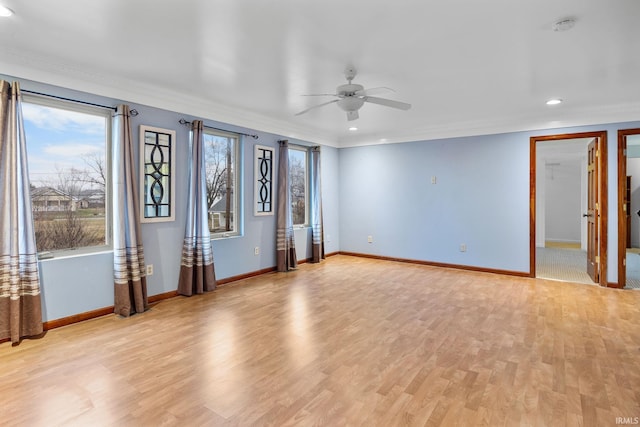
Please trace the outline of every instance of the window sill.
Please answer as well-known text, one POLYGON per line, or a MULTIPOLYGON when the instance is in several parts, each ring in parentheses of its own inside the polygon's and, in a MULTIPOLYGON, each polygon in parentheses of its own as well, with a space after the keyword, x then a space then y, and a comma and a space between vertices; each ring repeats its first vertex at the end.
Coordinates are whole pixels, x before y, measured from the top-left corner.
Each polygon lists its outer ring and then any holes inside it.
POLYGON ((235 233, 224 233, 213 235, 211 235, 211 239, 212 241, 217 240, 234 239, 233 238, 241 237, 242 236, 238 233, 233 232, 235 233))
POLYGON ((86 256, 99 255, 107 253, 113 253, 113 248, 104 246, 106 247, 94 248, 83 248, 75 250, 65 250, 52 252, 46 251, 38 253, 38 262, 46 262, 54 260, 83 257, 86 256))

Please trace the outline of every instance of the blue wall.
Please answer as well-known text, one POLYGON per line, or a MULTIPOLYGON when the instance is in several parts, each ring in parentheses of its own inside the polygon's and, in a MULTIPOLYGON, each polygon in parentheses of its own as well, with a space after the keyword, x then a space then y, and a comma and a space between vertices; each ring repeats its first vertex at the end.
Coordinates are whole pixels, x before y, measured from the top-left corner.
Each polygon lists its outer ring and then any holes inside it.
POLYGON ((611 124, 403 143, 388 145, 375 145, 340 149, 340 250, 344 251, 483 268, 529 273, 529 164, 530 137, 604 130, 608 132, 608 282, 617 282, 617 130, 639 127, 640 122, 611 124), (466 252, 460 252, 460 244, 467 244, 466 252), (367 243, 368 235, 373 237, 373 243, 367 243), (436 184, 431 183, 432 177, 436 177, 436 184))
POLYGON ((340 152, 341 185, 340 190, 341 209, 340 216, 341 250, 412 259, 505 270, 526 271, 529 265, 529 166, 528 135, 514 134, 450 139, 344 149, 340 152), (459 252, 460 244, 467 244, 467 252, 459 252), (373 243, 367 243, 367 236, 373 236, 373 243), (437 183, 430 183, 433 176, 437 183))

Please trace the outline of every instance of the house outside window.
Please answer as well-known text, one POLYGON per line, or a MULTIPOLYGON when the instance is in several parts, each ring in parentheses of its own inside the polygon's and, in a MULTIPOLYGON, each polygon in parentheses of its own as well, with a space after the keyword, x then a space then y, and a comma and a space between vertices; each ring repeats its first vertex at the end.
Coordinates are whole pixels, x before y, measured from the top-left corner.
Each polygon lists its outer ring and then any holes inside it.
POLYGON ((206 183, 208 218, 209 228, 213 238, 221 238, 234 236, 239 234, 239 198, 240 192, 238 176, 239 138, 237 134, 206 129, 204 133, 204 153, 206 164, 206 183))
POLYGON ((110 214, 107 196, 110 190, 109 167, 109 147, 111 118, 112 110, 84 106, 74 103, 26 95, 23 102, 23 117, 27 146, 29 174, 36 243, 39 253, 79 250, 102 250, 110 245, 110 214))

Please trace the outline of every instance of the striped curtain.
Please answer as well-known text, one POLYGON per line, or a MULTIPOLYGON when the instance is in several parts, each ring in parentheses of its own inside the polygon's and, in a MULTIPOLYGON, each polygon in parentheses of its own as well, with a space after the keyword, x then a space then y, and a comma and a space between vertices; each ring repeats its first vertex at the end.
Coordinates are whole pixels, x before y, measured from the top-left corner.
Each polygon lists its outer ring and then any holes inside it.
POLYGON ((311 263, 317 263, 325 258, 324 243, 323 221, 322 208, 321 179, 320 156, 320 147, 313 147, 311 150, 311 180, 310 184, 311 190, 311 204, 310 208, 312 231, 312 254, 311 263))
POLYGON ((43 331, 38 263, 31 204, 25 135, 23 125, 20 89, 18 82, 13 82, 13 88, 9 82, 0 79, 0 222, 2 226, 0 261, 0 342, 10 338, 12 343, 18 343, 22 337, 37 335, 43 331))
POLYGON ((190 145, 189 180, 187 208, 187 214, 178 287, 178 294, 189 296, 215 290, 216 283, 210 233, 208 222, 206 183, 206 165, 204 155, 203 124, 202 120, 193 120, 190 145))
POLYGON ((138 191, 138 181, 133 159, 133 144, 130 117, 130 111, 128 105, 120 105, 117 109, 114 122, 114 138, 112 150, 113 180, 113 201, 114 269, 114 313, 127 317, 135 313, 141 313, 148 309, 148 304, 144 252, 141 234, 138 191))
POLYGON ((284 272, 297 267, 297 258, 294 239, 292 213, 291 198, 289 184, 289 152, 287 139, 279 141, 279 164, 278 168, 277 201, 276 250, 277 271, 284 272))

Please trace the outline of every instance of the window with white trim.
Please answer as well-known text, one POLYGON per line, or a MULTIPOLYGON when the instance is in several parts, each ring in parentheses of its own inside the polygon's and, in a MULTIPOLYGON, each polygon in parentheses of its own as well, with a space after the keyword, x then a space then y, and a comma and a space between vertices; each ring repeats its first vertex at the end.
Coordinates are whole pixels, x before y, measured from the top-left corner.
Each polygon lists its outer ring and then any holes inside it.
POLYGON ((204 153, 206 165, 206 183, 208 218, 209 228, 213 238, 231 237, 239 234, 239 200, 240 191, 238 178, 239 138, 237 134, 214 130, 204 129, 204 153))
POLYGON ((76 103, 26 95, 23 100, 22 107, 26 141, 33 216, 37 248, 41 256, 51 252, 75 250, 103 250, 110 245, 110 191, 109 156, 112 109, 85 106, 76 103))
POLYGON ((308 164, 308 149, 301 147, 293 146, 289 146, 289 179, 291 199, 292 219, 294 226, 304 226, 309 223, 308 206, 308 180, 308 173, 309 169, 308 164))

